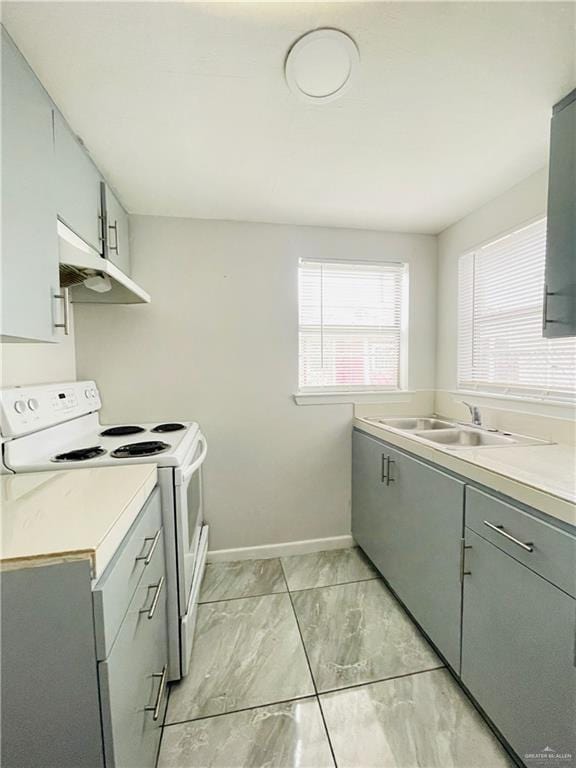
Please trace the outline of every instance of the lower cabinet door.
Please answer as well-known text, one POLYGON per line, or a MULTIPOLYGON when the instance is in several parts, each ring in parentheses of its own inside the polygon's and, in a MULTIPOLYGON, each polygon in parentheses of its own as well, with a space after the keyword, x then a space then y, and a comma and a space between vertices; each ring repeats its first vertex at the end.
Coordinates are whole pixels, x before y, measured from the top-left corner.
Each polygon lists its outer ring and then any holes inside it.
POLYGON ((576 601, 571 597, 477 534, 466 528, 466 568, 470 573, 465 577, 464 591, 462 662, 462 681, 511 746, 526 764, 544 764, 572 766, 576 764, 576 648, 576 601))
POLYGON ((107 661, 99 663, 99 671, 106 763, 107 768, 154 768, 167 700, 168 659, 165 575, 162 539, 152 560, 145 570, 107 661))
POLYGON ((384 501, 383 470, 385 459, 384 444, 355 430, 352 436, 352 534, 355 541, 369 557, 382 574, 386 575, 386 560, 387 540, 386 521, 384 515, 384 501))
POLYGON ((385 444, 356 431, 353 435, 352 533, 355 540, 368 555, 456 673, 460 668, 460 626, 462 589, 460 571, 463 523, 464 484, 457 480, 385 444))

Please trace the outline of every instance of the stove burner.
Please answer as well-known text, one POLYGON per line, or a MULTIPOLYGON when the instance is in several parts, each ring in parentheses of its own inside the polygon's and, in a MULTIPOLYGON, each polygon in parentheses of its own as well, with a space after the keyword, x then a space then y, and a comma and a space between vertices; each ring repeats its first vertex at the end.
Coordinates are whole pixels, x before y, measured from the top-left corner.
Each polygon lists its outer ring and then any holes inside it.
POLYGON ((134 425, 127 425, 125 426, 120 426, 108 428, 101 432, 101 436, 122 436, 140 433, 144 432, 145 430, 143 427, 134 425))
POLYGON ((163 433, 170 432, 179 431, 186 428, 184 424, 178 423, 166 423, 162 424, 159 424, 150 431, 157 433, 163 433))
POLYGON ((144 441, 121 446, 110 453, 113 458, 129 458, 134 457, 149 456, 162 453, 169 449, 170 447, 167 443, 160 441, 144 441))
POLYGON ((54 462, 62 462, 85 461, 105 454, 107 452, 100 446, 93 446, 93 447, 77 449, 57 455, 51 459, 54 462))

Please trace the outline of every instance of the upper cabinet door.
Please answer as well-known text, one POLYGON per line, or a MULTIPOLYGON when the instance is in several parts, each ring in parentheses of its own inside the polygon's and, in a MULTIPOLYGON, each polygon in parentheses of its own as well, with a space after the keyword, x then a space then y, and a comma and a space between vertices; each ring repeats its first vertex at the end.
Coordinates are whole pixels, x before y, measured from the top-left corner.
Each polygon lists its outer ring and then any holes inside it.
POLYGON ((130 239, 128 215, 107 184, 102 181, 102 207, 104 214, 104 228, 105 232, 104 255, 127 275, 131 275, 130 239))
POLYGON ((543 333, 546 338, 576 336, 576 89, 555 107, 551 125, 551 140, 548 208, 548 222, 543 333))
POLYGON ((2 75, 2 302, 1 333, 4 340, 56 341, 62 331, 54 326, 60 323, 59 275, 56 202, 53 188, 55 168, 53 138, 53 109, 48 96, 30 68, 2 27, 1 43, 2 75))
POLYGON ((97 251, 102 253, 101 201, 100 188, 101 176, 84 148, 70 129, 59 112, 55 111, 54 125, 56 161, 56 197, 58 218, 62 221, 78 236, 97 251))

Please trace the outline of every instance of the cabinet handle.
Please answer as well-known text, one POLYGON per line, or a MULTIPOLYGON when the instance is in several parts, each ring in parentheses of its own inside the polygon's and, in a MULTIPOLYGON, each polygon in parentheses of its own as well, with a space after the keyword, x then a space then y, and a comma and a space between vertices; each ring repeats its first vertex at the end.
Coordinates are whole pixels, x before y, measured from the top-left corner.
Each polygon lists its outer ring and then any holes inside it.
POLYGON ((387 458, 383 453, 381 456, 381 481, 382 483, 386 482, 387 478, 386 471, 387 462, 387 458))
POLYGON ((104 217, 102 214, 98 214, 98 238, 99 242, 104 243, 105 237, 105 226, 104 217))
POLYGON ((145 711, 153 711, 153 720, 158 720, 160 713, 162 700, 166 689, 167 679, 167 668, 166 664, 163 668, 161 673, 153 673, 152 678, 160 678, 160 683, 155 703, 152 705, 147 705, 144 707, 145 711))
POLYGON ((145 537, 144 541, 153 541, 147 554, 143 554, 136 557, 136 561, 144 560, 144 565, 146 566, 150 564, 152 557, 157 546, 161 535, 162 529, 160 528, 157 532, 154 537, 145 537))
POLYGON ((468 549, 472 549, 472 545, 466 545, 463 537, 460 543, 460 564, 459 568, 460 574, 460 581, 463 582, 466 575, 471 575, 471 571, 465 571, 465 551, 468 549))
POLYGON ((69 289, 67 288, 63 288, 61 293, 57 293, 53 294, 53 299, 62 300, 63 303, 64 323, 54 323, 54 328, 64 328, 64 335, 68 336, 70 332, 69 289))
POLYGON ((113 230, 115 235, 114 240, 114 245, 108 244, 109 250, 114 251, 118 255, 119 251, 118 234, 117 221, 116 219, 113 225, 108 225, 108 230, 113 230))
POLYGON ((499 524, 494 524, 490 522, 485 520, 484 525, 503 536, 508 540, 517 545, 526 551, 532 553, 534 550, 534 546, 532 542, 528 542, 526 543, 519 540, 504 530, 503 525, 499 524))
POLYGON ((159 600, 161 592, 165 582, 165 578, 163 575, 157 585, 152 585, 148 588, 155 586, 155 593, 151 605, 149 609, 145 608, 141 609, 138 613, 147 613, 147 617, 149 620, 153 619, 159 600))
POLYGON ((548 324, 553 323, 558 323, 558 320, 553 320, 548 318, 548 297, 556 295, 556 292, 548 291, 548 287, 545 283, 544 289, 543 308, 543 329, 545 329, 548 324))
POLYGON ((386 485, 389 486, 391 482, 395 482, 395 480, 391 475, 391 466, 395 464, 395 461, 393 460, 388 456, 386 460, 386 485))

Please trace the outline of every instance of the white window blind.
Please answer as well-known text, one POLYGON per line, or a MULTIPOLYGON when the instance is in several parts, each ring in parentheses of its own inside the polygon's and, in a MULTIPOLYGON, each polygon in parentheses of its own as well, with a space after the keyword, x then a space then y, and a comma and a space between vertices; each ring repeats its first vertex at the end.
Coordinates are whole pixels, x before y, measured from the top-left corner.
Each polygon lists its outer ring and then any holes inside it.
POLYGON ((403 313, 407 291, 407 266, 400 263, 353 263, 301 261, 299 273, 299 386, 302 391, 325 389, 332 391, 398 389, 400 385, 403 313))
POLYGON ((576 382, 576 341, 572 339, 545 339, 542 335, 542 318, 545 262, 546 224, 544 219, 461 257, 459 263, 458 377, 460 388, 557 400, 570 400, 574 398, 576 382))

